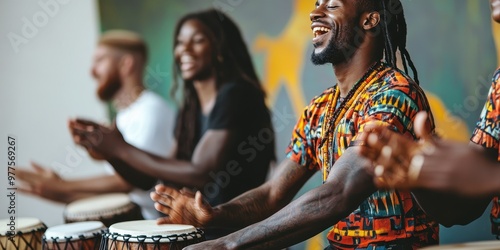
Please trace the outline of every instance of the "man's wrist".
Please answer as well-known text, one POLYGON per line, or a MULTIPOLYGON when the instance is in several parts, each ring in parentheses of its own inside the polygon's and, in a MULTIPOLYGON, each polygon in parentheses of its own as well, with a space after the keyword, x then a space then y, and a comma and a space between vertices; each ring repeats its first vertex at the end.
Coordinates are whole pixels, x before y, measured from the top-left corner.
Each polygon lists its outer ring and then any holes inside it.
POLYGON ((117 159, 119 160, 126 161, 127 157, 130 155, 129 148, 130 145, 126 143, 121 143, 117 145, 114 150, 111 150, 111 154, 109 157, 113 159, 117 159))
POLYGON ((220 238, 217 240, 220 244, 218 245, 223 246, 224 249, 229 250, 234 250, 238 249, 238 247, 236 241, 230 240, 224 240, 229 237, 231 236, 227 236, 220 238))
POLYGON ((57 185, 59 186, 60 194, 61 198, 64 203, 69 203, 73 201, 72 194, 73 194, 79 190, 76 190, 74 183, 70 181, 60 180, 57 185))
POLYGON ((211 217, 210 218, 203 226, 203 227, 208 228, 218 228, 223 227, 224 223, 220 223, 220 219, 224 216, 220 216, 222 215, 222 208, 221 210, 220 206, 217 206, 212 209, 211 217))

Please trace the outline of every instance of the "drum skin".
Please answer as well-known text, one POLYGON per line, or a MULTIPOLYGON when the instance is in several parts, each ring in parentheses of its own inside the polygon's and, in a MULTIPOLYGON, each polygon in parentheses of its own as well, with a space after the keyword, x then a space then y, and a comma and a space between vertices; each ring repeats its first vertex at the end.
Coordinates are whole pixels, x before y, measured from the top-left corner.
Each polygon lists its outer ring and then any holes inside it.
POLYGON ((143 219, 140 207, 131 201, 127 194, 117 193, 113 193, 111 194, 105 194, 75 201, 67 205, 64 211, 64 221, 68 223, 88 221, 101 221, 107 228, 113 224, 124 221, 139 220, 143 219))

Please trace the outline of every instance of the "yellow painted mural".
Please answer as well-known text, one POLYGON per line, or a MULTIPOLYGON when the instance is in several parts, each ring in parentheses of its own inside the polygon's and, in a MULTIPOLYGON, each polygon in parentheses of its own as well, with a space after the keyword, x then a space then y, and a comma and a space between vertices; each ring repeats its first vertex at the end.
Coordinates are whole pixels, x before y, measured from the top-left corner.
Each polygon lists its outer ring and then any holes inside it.
POLYGON ((300 114, 306 105, 306 101, 302 89, 301 79, 304 62, 309 59, 305 57, 305 51, 312 38, 312 32, 310 28, 310 23, 304 20, 304 17, 308 17, 311 10, 311 2, 307 1, 295 0, 294 5, 293 12, 288 23, 281 33, 277 38, 270 38, 265 35, 259 35, 255 41, 253 48, 255 52, 264 52, 266 55, 264 62, 263 83, 265 83, 266 90, 269 96, 269 100, 274 104, 279 90, 282 85, 285 87, 291 101, 295 114, 300 114), (303 34, 311 34, 309 37, 303 34))
POLYGON ((431 93, 426 91, 430 106, 433 113, 436 125, 436 133, 442 138, 453 140, 457 141, 468 142, 470 138, 470 133, 467 126, 463 120, 449 113, 442 100, 437 96, 431 93))

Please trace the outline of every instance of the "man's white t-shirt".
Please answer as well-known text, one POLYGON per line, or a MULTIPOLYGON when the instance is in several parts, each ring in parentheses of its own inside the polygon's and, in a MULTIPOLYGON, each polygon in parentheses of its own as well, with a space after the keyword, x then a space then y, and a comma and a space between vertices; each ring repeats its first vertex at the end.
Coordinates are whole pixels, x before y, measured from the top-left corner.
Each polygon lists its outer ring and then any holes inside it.
MULTIPOLYGON (((118 110, 116 121, 117 128, 123 136, 125 141, 131 145, 137 148, 160 157, 168 157, 173 143, 173 126, 175 118, 174 112, 160 96, 149 90, 144 90, 136 100, 136 101, 124 109, 118 110)), ((136 188, 128 194, 132 201, 140 206, 144 219, 155 219, 160 216, 159 212, 154 208, 154 203, 150 197, 150 192, 154 189, 146 191, 136 188)))

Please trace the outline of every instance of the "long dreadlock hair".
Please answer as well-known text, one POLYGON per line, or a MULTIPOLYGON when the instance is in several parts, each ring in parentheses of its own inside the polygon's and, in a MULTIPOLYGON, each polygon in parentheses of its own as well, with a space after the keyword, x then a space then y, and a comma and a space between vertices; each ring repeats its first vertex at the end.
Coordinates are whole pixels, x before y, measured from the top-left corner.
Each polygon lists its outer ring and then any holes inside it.
POLYGON ((409 74, 408 66, 410 67, 413 73, 413 78, 416 83, 419 84, 418 73, 409 53, 406 48, 407 38, 407 26, 405 18, 403 6, 400 0, 358 0, 357 3, 361 10, 366 11, 379 11, 381 18, 379 29, 384 40, 384 54, 385 62, 395 68, 397 68, 397 51, 400 51, 403 66, 406 74, 409 74))
MULTIPOLYGON (((253 65, 249 52, 237 25, 226 15, 218 10, 211 9, 209 10, 187 14, 179 20, 175 28, 174 39, 174 51, 176 45, 177 37, 183 24, 189 20, 198 20, 201 24, 205 26, 208 33, 207 36, 213 48, 212 57, 213 66, 215 70, 216 78, 216 86, 218 90, 226 82, 235 82, 251 86, 256 89, 265 97, 265 93, 261 85, 253 65)), ((199 100, 192 81, 186 81, 179 79, 180 71, 179 66, 174 61, 173 66, 174 80, 171 91, 171 95, 175 99, 177 91, 182 87, 182 102, 177 121, 175 133, 175 137, 178 141, 182 140, 182 143, 178 143, 176 158, 184 160, 191 160, 192 155, 197 144, 198 132, 201 126, 198 117, 200 106, 199 100), (178 83, 182 80, 182 84, 178 83)))

